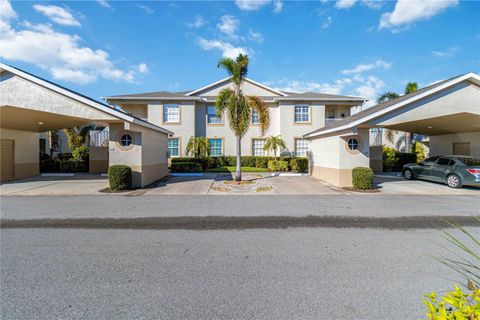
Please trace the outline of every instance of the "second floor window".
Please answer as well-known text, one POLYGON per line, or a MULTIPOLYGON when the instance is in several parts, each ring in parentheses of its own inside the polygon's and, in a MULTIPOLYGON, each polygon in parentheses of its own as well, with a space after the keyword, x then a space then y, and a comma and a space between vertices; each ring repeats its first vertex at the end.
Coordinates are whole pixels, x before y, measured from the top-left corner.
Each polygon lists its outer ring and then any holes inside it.
POLYGON ((259 115, 257 111, 253 110, 252 111, 252 124, 258 124, 260 123, 259 119, 259 115))
POLYGON ((310 114, 309 109, 311 108, 307 105, 295 105, 295 113, 294 117, 295 123, 306 123, 310 122, 310 114))
POLYGON ((221 124, 222 122, 222 118, 217 116, 216 107, 214 106, 208 106, 207 109, 207 123, 210 124, 221 124))
POLYGON ((163 107, 163 122, 168 123, 179 123, 180 121, 180 106, 177 104, 165 104, 163 107))

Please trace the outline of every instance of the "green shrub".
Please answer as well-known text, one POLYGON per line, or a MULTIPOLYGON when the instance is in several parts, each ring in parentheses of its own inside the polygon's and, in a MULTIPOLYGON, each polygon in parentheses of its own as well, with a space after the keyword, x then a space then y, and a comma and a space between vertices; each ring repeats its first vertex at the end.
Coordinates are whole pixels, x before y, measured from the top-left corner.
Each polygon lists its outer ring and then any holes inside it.
POLYGON ((59 164, 59 170, 62 172, 82 172, 86 171, 85 161, 76 159, 70 159, 66 160, 60 160, 58 166, 59 164))
POLYGON ((306 158, 292 158, 290 161, 290 167, 292 171, 303 172, 308 172, 308 159, 306 158))
POLYGON ((195 162, 176 162, 171 164, 171 170, 172 172, 181 173, 187 173, 202 172, 202 167, 199 163, 195 162))
POLYGON ((417 163, 422 161, 425 160, 425 152, 422 143, 415 141, 412 145, 412 154, 413 152, 416 156, 416 161, 417 163))
POLYGON ((109 185, 111 190, 129 190, 133 188, 132 181, 132 172, 131 168, 125 165, 114 165, 109 167, 108 171, 109 185))
POLYGON ((274 157, 266 156, 257 156, 255 160, 255 166, 258 168, 263 168, 267 169, 268 167, 268 162, 274 160, 274 157))
POLYGON ((244 156, 242 157, 241 158, 241 166, 246 167, 255 167, 256 165, 256 158, 258 157, 252 156, 244 156))
POLYGON ((72 151, 72 155, 73 159, 87 161, 88 159, 89 150, 88 146, 83 145, 76 148, 72 151))
POLYGON ((287 171, 289 170, 289 166, 287 161, 280 160, 274 161, 276 160, 272 160, 268 162, 268 167, 269 171, 287 171))
POLYGON ((373 189, 373 181, 374 173, 372 169, 371 168, 363 167, 357 167, 352 170, 352 183, 354 188, 357 189, 368 190, 373 189))
POLYGON ((382 147, 383 159, 383 171, 389 172, 393 171, 395 167, 397 162, 399 161, 397 157, 396 156, 396 152, 394 148, 393 148, 385 146, 382 147))

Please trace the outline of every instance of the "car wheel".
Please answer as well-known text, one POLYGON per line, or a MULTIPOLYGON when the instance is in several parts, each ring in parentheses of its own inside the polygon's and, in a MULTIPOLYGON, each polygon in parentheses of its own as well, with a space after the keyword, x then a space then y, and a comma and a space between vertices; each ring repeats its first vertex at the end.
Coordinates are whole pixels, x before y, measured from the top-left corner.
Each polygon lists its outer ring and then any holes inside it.
POLYGON ((462 183, 460 177, 455 174, 450 174, 447 178, 447 185, 452 188, 460 188, 462 187, 462 183))
POLYGON ((412 180, 413 178, 413 174, 412 170, 408 169, 406 169, 403 171, 403 175, 406 180, 412 180))

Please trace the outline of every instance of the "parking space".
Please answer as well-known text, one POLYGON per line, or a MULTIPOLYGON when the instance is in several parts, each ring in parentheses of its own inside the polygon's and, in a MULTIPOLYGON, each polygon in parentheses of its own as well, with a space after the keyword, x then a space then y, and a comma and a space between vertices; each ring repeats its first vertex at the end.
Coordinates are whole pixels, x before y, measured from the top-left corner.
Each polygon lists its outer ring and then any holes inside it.
POLYGON ((51 176, 47 177, 41 176, 11 181, 0 184, 0 195, 23 195, 27 196, 32 195, 103 195, 98 191, 108 187, 108 179, 99 175, 94 175, 84 174, 86 175, 64 176, 51 176))
POLYGON ((406 180, 402 177, 398 177, 392 176, 393 177, 376 176, 374 180, 375 185, 381 192, 383 194, 412 195, 455 195, 476 194, 480 196, 480 188, 470 187, 464 187, 460 189, 449 188, 446 184, 420 180, 406 180))

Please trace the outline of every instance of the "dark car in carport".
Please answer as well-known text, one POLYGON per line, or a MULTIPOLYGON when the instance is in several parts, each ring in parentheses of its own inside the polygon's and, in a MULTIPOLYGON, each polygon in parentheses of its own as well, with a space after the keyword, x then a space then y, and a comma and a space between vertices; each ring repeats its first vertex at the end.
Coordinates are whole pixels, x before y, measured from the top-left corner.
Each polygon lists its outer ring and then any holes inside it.
POLYGON ((403 177, 408 180, 415 179, 421 179, 445 183, 452 188, 460 188, 463 186, 473 186, 480 187, 480 159, 468 156, 448 155, 444 156, 436 156, 428 158, 418 163, 411 163, 403 166, 403 177))

